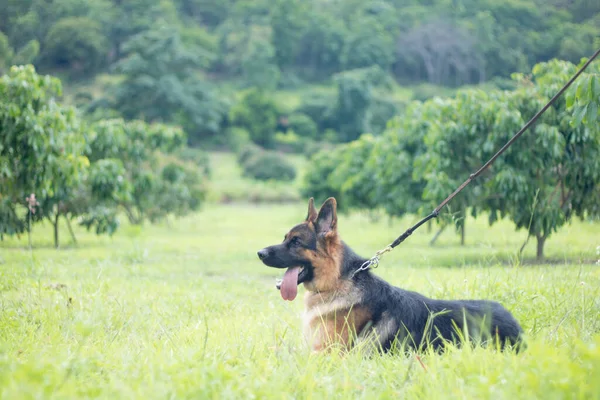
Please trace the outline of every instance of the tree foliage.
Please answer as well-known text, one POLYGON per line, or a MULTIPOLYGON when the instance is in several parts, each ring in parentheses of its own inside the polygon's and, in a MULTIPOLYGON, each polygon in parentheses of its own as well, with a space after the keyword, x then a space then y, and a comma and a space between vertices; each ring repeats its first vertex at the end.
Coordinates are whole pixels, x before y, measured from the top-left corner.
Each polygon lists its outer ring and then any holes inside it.
MULTIPOLYGON (((317 154, 312 160, 305 181, 305 193, 319 197, 341 196, 343 202, 358 208, 383 208, 389 215, 429 212, 483 164, 552 97, 576 70, 576 66, 563 60, 536 64, 531 77, 516 73, 518 88, 512 91, 463 90, 453 99, 435 99, 413 104, 389 126, 385 133, 374 141, 369 137, 339 147, 333 152, 317 154)), ((537 239, 537 256, 542 259, 545 240, 554 232, 575 217, 586 218, 600 215, 600 137, 598 104, 600 100, 599 69, 594 65, 564 97, 560 98, 527 133, 481 176, 449 204, 447 216, 451 217, 464 234, 464 223, 467 210, 475 215, 480 212, 488 212, 490 225, 502 218, 509 218, 518 229, 526 229, 528 235, 537 239)))
POLYGON ((211 55, 199 49, 192 50, 185 47, 178 32, 165 26, 152 30, 144 31, 125 43, 122 51, 127 55, 115 65, 116 70, 124 75, 124 80, 115 90, 115 106, 126 118, 144 118, 151 121, 180 122, 192 136, 208 136, 217 134, 223 115, 222 104, 209 84, 197 77, 195 69, 209 62, 211 55))
POLYGON ((0 200, 1 214, 6 217, 0 221, 0 234, 19 234, 30 228, 32 219, 38 220, 50 219, 55 229, 55 242, 58 246, 58 221, 60 216, 73 217, 76 211, 67 206, 80 186, 88 161, 84 154, 84 141, 74 109, 61 106, 56 100, 62 89, 60 81, 51 77, 37 75, 32 65, 25 67, 13 67, 8 74, 0 78, 0 158, 0 200), (30 194, 35 194, 40 204, 34 215, 26 201, 30 194))
POLYGON ((272 147, 277 124, 278 112, 275 103, 268 93, 256 88, 253 88, 246 92, 240 102, 231 108, 229 117, 232 125, 238 127, 244 128, 248 131, 253 142, 261 146, 268 147, 272 147))
POLYGON ((45 39, 45 47, 42 55, 46 62, 56 66, 69 68, 73 71, 80 74, 88 74, 96 71, 105 63, 108 52, 108 43, 106 39, 102 34, 102 29, 99 23, 90 18, 84 17, 69 17, 60 20, 50 28, 45 39))
POLYGON ((46 220, 54 226, 54 245, 59 246, 59 221, 65 219, 72 235, 71 221, 75 220, 98 233, 113 233, 119 225, 118 215, 124 211, 132 223, 140 224, 145 220, 158 221, 170 215, 181 216, 198 209, 205 196, 205 169, 200 169, 198 165, 179 160, 171 155, 180 151, 186 142, 185 133, 179 128, 156 123, 150 125, 142 121, 102 120, 89 127, 79 118, 74 109, 62 105, 56 100, 61 93, 61 84, 58 79, 37 74, 32 66, 11 67, 10 73, 0 78, 0 217, 0 235, 18 235, 31 230, 32 224, 46 220))
POLYGON ((145 220, 158 221, 170 214, 183 215, 198 208, 205 195, 203 179, 199 172, 182 164, 171 161, 166 163, 163 155, 172 153, 180 149, 185 143, 185 136, 180 129, 158 124, 149 125, 141 121, 126 122, 121 119, 100 121, 93 126, 91 136, 88 140, 89 146, 89 157, 92 162, 91 177, 92 198, 97 200, 96 208, 125 212, 131 223, 140 224, 145 220))
POLYGON ((320 0, 160 0, 4 0, 0 21, 0 69, 5 71, 13 64, 33 63, 45 73, 59 72, 75 80, 112 72, 115 76, 98 80, 88 94, 93 103, 85 109, 91 113, 116 113, 123 118, 182 125, 191 144, 208 143, 220 145, 227 142, 228 106, 237 101, 234 91, 256 87, 266 92, 294 89, 307 84, 332 84, 336 93, 317 94, 302 92, 299 107, 293 106, 285 111, 307 113, 318 126, 319 136, 341 142, 353 140, 365 132, 380 134, 388 120, 404 106, 404 101, 382 93, 361 76, 363 71, 378 69, 400 84, 420 84, 413 97, 423 100, 431 96, 422 84, 435 85, 436 95, 440 85, 450 87, 487 82, 504 87, 513 72, 527 72, 537 63, 557 57, 572 62, 577 62, 600 46, 600 3, 587 0, 568 1, 516 0, 433 0, 429 1, 347 0, 336 2, 320 0), (328 103, 319 117, 306 112, 318 96, 328 103))

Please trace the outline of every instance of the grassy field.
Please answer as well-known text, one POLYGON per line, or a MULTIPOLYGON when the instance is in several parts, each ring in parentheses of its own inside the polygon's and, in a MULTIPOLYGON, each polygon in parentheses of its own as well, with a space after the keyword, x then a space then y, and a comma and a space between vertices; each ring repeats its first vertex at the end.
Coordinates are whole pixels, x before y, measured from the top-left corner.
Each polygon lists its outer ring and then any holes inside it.
POLYGON ((210 161, 212 174, 209 186, 209 200, 213 202, 220 202, 225 203, 238 201, 270 203, 279 203, 299 201, 300 197, 299 189, 306 160, 303 156, 291 154, 285 154, 286 159, 292 163, 297 170, 297 175, 295 181, 291 183, 285 182, 262 182, 243 177, 241 168, 236 161, 236 155, 228 152, 210 152, 210 161))
MULTIPOLYGON (((426 245, 431 235, 423 229, 386 257, 376 273, 397 285, 437 298, 486 298, 498 300, 514 313, 528 334, 529 350, 517 356, 478 348, 421 357, 422 365, 415 357, 381 356, 366 358, 357 352, 344 355, 311 355, 301 336, 302 301, 284 302, 273 285, 280 272, 263 266, 256 257, 256 250, 281 240, 286 230, 305 216, 305 203, 285 205, 209 205, 197 215, 165 224, 140 228, 125 226, 114 238, 98 237, 78 230, 79 245, 53 250, 49 227, 35 227, 33 252, 27 248, 27 239, 0 242, 0 397, 4 399, 133 398, 275 398, 404 398, 525 399, 600 398, 600 268, 593 264, 600 241, 600 225, 576 222, 548 240, 547 255, 556 261, 553 265, 516 266, 514 255, 525 237, 506 222, 489 228, 483 219, 470 221, 466 247, 459 247, 456 235, 447 231, 434 249, 426 245)), ((358 253, 368 256, 397 236, 412 220, 372 222, 360 214, 339 217, 340 234, 358 253)), ((532 242, 525 253, 532 257, 536 245, 532 242)))

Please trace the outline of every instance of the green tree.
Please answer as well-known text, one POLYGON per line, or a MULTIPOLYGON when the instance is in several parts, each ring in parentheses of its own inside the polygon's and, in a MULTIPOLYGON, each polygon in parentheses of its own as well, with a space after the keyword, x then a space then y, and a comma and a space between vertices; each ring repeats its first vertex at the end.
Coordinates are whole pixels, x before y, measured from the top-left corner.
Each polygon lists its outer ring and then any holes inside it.
POLYGON ((231 0, 223 0, 219 1, 211 0, 175 0, 176 3, 182 14, 210 28, 214 28, 221 24, 228 16, 234 2, 231 0))
POLYGON ((84 154, 84 142, 74 110, 62 106, 55 101, 62 91, 59 79, 38 75, 32 66, 11 67, 9 74, 0 78, 0 186, 3 190, 0 194, 0 214, 4 217, 0 225, 0 234, 18 234, 31 227, 32 222, 48 219, 53 224, 55 245, 59 245, 58 223, 61 215, 68 219, 74 217, 75 211, 69 208, 69 201, 74 198, 84 176, 88 161, 84 154), (40 204, 35 213, 27 204, 26 199, 31 194, 35 194, 40 204))
POLYGON ((288 124, 292 131, 298 135, 303 138, 309 138, 313 139, 317 137, 318 132, 318 128, 316 124, 308 115, 300 113, 295 113, 290 115, 289 119, 288 124))
MULTIPOLYGON (((581 76, 577 85, 555 103, 533 130, 521 138, 519 146, 508 151, 496 164, 496 173, 490 181, 491 190, 500 195, 490 199, 487 206, 491 211, 491 223, 498 217, 507 216, 515 223, 517 229, 527 229, 528 235, 537 239, 537 258, 542 259, 547 238, 574 217, 582 218, 600 215, 600 138, 598 106, 600 102, 599 67, 593 66, 590 72, 581 76)), ((533 83, 525 79, 520 89, 507 95, 504 104, 496 102, 497 128, 493 136, 495 148, 508 139, 510 133, 515 131, 555 94, 568 78, 574 74, 576 67, 572 64, 556 60, 536 65, 533 70, 533 83)))
POLYGON ((395 38, 391 32, 377 18, 370 16, 364 17, 355 19, 350 23, 341 57, 344 69, 348 70, 367 67, 378 66, 384 70, 389 70, 394 61, 394 54, 395 50, 394 46, 395 38))
MULTIPOLYGON (((424 189, 423 198, 433 204, 440 203, 473 172, 492 156, 497 148, 487 135, 495 128, 497 110, 494 104, 500 103, 501 93, 477 91, 460 91, 454 99, 437 102, 439 117, 433 122, 424 138, 427 151, 415 160, 416 174, 427 183, 424 189)), ((461 244, 465 244, 465 224, 468 208, 475 217, 488 194, 484 183, 487 176, 482 176, 448 205, 454 221, 461 234, 461 244)))
POLYGON ((232 107, 230 111, 230 120, 232 125, 246 129, 250 133, 250 137, 253 142, 261 146, 268 147, 272 147, 277 123, 278 112, 275 104, 272 98, 262 90, 254 88, 246 92, 241 101, 232 107))
POLYGON ((0 75, 7 71, 13 65, 22 65, 31 64, 38 55, 39 53, 39 44, 36 40, 32 40, 25 44, 25 46, 15 52, 10 43, 6 35, 0 32, 0 75))
POLYGON ((280 70, 277 64, 276 50, 272 42, 273 32, 270 26, 265 25, 253 24, 247 26, 241 25, 235 20, 231 20, 220 28, 222 38, 220 43, 221 51, 220 63, 223 69, 233 76, 240 76, 244 86, 249 87, 255 86, 267 90, 272 90, 277 87, 280 75, 280 70))
POLYGON ((314 197, 317 201, 331 197, 338 199, 341 210, 357 209, 362 210, 370 210, 378 207, 375 189, 376 185, 375 177, 377 172, 372 168, 367 167, 366 163, 378 142, 372 135, 363 135, 358 140, 340 145, 333 150, 326 149, 316 153, 311 157, 308 169, 305 173, 302 188, 303 196, 314 197))
POLYGON ((50 29, 45 39, 45 44, 43 56, 47 63, 57 67, 66 67, 80 74, 88 74, 97 71, 106 60, 108 53, 108 44, 102 32, 101 26, 95 21, 86 17, 69 17, 59 21, 54 25, 50 29))
POLYGON ((308 11, 307 2, 300 0, 277 0, 272 3, 271 18, 272 39, 277 65, 282 69, 291 67, 295 62, 300 50, 301 39, 305 32, 308 11))
POLYGON ((225 106, 209 83, 198 76, 198 69, 207 66, 213 55, 200 49, 189 49, 184 46, 178 31, 167 26, 163 26, 153 30, 142 32, 127 42, 123 49, 127 56, 116 64, 116 70, 124 75, 124 81, 117 86, 115 93, 115 107, 127 118, 141 118, 151 121, 176 122, 182 124, 192 139, 209 138, 219 132, 225 110, 225 106))
POLYGON ((326 150, 317 152, 311 156, 309 166, 303 176, 303 180, 301 190, 303 197, 314 197, 318 203, 323 199, 334 197, 338 200, 338 205, 343 209, 346 203, 343 197, 341 188, 342 182, 333 180, 332 176, 342 158, 343 145, 333 150, 326 150))
POLYGON ((349 141, 357 139, 361 134, 372 131, 369 123, 371 119, 371 106, 373 102, 373 89, 378 86, 386 85, 388 76, 378 66, 373 67, 348 71, 336 75, 335 80, 337 88, 337 100, 332 111, 332 121, 335 125, 331 126, 338 131, 341 141, 349 141))
POLYGON ((294 65, 302 75, 310 79, 317 80, 322 80, 342 70, 342 53, 348 32, 346 24, 332 13, 328 12, 312 12, 307 17, 307 22, 308 26, 299 41, 299 48, 297 57, 294 65))
POLYGON ((423 176, 415 170, 415 160, 418 159, 422 162, 427 162, 428 150, 424 140, 431 128, 440 118, 439 100, 435 99, 424 103, 416 102, 411 103, 403 114, 393 119, 375 146, 366 164, 366 168, 377 171, 375 180, 377 184, 373 191, 378 203, 390 216, 402 217, 407 214, 416 214, 421 212, 432 203, 423 201, 423 194, 427 182, 423 176))
POLYGON ((124 55, 124 45, 135 36, 145 31, 152 29, 154 26, 166 23, 165 18, 165 14, 161 8, 164 3, 160 1, 159 5, 155 0, 111 0, 112 4, 112 12, 103 13, 111 18, 106 25, 108 29, 108 37, 110 41, 115 60, 120 60, 124 55))
POLYGON ((139 225, 145 220, 156 221, 166 218, 169 214, 180 216, 198 208, 205 196, 204 175, 197 169, 182 162, 168 161, 168 155, 180 151, 186 140, 183 130, 161 124, 149 125, 141 121, 126 122, 119 119, 98 121, 92 128, 92 133, 89 139, 89 158, 92 162, 89 187, 91 191, 92 209, 85 221, 85 225, 99 229, 114 229, 115 222, 105 222, 115 220, 115 213, 121 210, 125 212, 130 222, 139 225))

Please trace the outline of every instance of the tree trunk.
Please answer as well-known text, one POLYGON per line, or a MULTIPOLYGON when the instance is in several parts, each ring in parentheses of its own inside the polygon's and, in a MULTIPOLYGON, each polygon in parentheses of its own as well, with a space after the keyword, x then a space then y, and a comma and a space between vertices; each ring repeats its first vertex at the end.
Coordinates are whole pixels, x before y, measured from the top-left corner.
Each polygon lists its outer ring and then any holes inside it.
POLYGON ((537 250, 536 257, 538 261, 540 261, 544 259, 544 248, 545 242, 547 238, 546 236, 538 235, 536 235, 537 241, 537 250))
POLYGON ((53 224, 54 230, 54 242, 55 248, 58 248, 59 246, 59 220, 60 214, 57 210, 57 212, 55 216, 53 224))
POLYGON ((65 214, 65 218, 69 232, 71 236, 72 240, 75 245, 77 245, 77 239, 72 228, 70 221, 70 220, 65 214))

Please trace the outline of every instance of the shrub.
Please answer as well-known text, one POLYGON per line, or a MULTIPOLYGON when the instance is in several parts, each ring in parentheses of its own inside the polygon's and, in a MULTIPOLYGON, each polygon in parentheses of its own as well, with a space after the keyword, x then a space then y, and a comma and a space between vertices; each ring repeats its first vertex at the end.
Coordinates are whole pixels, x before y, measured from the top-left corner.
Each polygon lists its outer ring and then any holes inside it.
POLYGON ((272 152, 263 151, 250 157, 242 165, 244 169, 244 176, 250 177, 254 179, 264 181, 268 180, 291 181, 295 179, 296 175, 296 171, 294 167, 279 154, 272 152))
POLYGON ((206 152, 196 148, 184 147, 178 153, 178 158, 184 161, 189 162, 193 164, 198 167, 200 171, 204 176, 209 177, 211 176, 210 160, 208 155, 206 152))
POLYGON ((323 142, 311 141, 306 144, 304 150, 304 155, 309 158, 318 153, 324 151, 332 151, 336 146, 329 142, 323 142))
POLYGON ((257 155, 263 151, 261 148, 255 145, 250 143, 245 146, 238 152, 237 159, 238 163, 242 166, 252 157, 257 155))
POLYGON ((309 167, 304 175, 301 193, 302 197, 314 197, 316 202, 320 203, 329 197, 335 197, 338 202, 338 207, 344 207, 345 203, 342 197, 342 182, 336 182, 330 178, 341 160, 341 153, 338 149, 332 151, 319 151, 313 154, 310 160, 309 167))
POLYGON ((259 89, 251 89, 246 93, 241 101, 230 109, 230 119, 233 126, 243 128, 248 131, 253 142, 261 146, 270 147, 273 143, 273 138, 276 130, 278 113, 275 103, 271 97, 259 89))
POLYGON ((225 143, 228 148, 236 152, 245 146, 251 143, 250 133, 246 129, 238 127, 231 127, 225 130, 225 143))
POLYGON ((303 137, 298 136, 294 131, 289 130, 287 133, 282 133, 280 132, 275 135, 275 147, 279 150, 284 152, 297 153, 303 153, 305 150, 305 148, 311 140, 303 137))
POLYGON ((374 97, 373 102, 370 109, 368 121, 368 126, 373 134, 378 134, 384 131, 389 121, 399 113, 401 109, 400 105, 393 101, 393 100, 381 97, 374 97))
POLYGON ((332 106, 336 103, 336 97, 332 94, 313 92, 304 97, 301 106, 295 111, 308 116, 311 120, 315 122, 319 130, 323 130, 330 127, 331 121, 332 106))
POLYGON ((318 128, 315 122, 308 115, 300 113, 293 113, 289 118, 289 127, 299 136, 303 138, 316 138, 318 133, 318 128))

